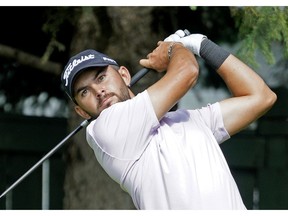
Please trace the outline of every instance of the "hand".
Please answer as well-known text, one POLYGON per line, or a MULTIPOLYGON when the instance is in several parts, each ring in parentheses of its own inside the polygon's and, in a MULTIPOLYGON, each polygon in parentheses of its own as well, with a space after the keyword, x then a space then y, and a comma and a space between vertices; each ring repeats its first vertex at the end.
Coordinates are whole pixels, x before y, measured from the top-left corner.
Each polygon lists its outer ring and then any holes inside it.
POLYGON ((206 38, 208 38, 204 35, 200 34, 191 34, 187 36, 185 36, 185 32, 182 30, 178 30, 173 34, 172 34, 165 39, 164 41, 169 41, 180 42, 193 53, 200 57, 200 52, 201 42, 206 38))
POLYGON ((156 70, 157 72, 161 72, 166 71, 167 68, 169 63, 168 53, 168 49, 171 43, 172 42, 166 42, 160 41, 156 44, 158 45, 152 52, 147 55, 147 59, 142 59, 140 60, 140 64, 144 67, 156 70))

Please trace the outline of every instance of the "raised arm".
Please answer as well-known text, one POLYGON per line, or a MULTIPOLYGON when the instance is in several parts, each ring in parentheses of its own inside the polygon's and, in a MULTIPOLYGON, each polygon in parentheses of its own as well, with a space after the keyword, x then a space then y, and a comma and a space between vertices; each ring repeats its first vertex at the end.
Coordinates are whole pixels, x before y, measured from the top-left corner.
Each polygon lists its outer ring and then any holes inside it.
POLYGON ((165 39, 167 41, 176 41, 181 42, 184 46, 188 48, 195 54, 201 57, 219 74, 226 84, 232 94, 231 98, 224 100, 220 102, 224 123, 227 131, 232 135, 238 132, 263 115, 273 106, 277 98, 276 94, 269 88, 258 74, 237 58, 211 41, 205 36, 201 34, 194 34, 185 37, 183 31, 179 30, 174 34, 165 39))
POLYGON ((259 75, 233 55, 229 55, 229 56, 219 68, 217 72, 222 78, 231 92, 233 97, 220 102, 222 112, 225 126, 230 135, 232 135, 238 132, 263 115, 272 107, 276 100, 276 96, 274 92, 268 87, 259 75))
POLYGON ((178 43, 168 42, 159 42, 157 48, 151 53, 147 55, 147 59, 141 59, 140 63, 143 67, 151 68, 159 72, 163 72, 166 71, 166 74, 158 81, 147 89, 149 95, 155 112, 158 119, 160 119, 178 102, 181 97, 183 97, 188 90, 195 85, 198 77, 198 64, 194 56, 189 49, 185 48, 182 44, 178 43))

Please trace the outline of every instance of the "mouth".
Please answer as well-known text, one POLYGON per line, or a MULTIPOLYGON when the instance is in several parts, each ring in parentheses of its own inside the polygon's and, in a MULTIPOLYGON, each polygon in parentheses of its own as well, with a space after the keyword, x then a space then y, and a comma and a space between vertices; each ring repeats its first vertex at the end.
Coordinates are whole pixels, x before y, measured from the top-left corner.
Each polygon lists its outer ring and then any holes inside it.
POLYGON ((112 100, 112 95, 108 95, 104 97, 100 102, 100 106, 98 107, 102 108, 106 108, 110 106, 111 106, 113 101, 112 100))

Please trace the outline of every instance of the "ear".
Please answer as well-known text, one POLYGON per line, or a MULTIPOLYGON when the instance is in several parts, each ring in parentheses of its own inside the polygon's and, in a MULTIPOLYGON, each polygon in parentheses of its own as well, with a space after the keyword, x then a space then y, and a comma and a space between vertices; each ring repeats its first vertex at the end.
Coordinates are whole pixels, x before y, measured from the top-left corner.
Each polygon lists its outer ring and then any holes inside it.
POLYGON ((87 112, 83 110, 80 106, 76 105, 74 108, 77 114, 81 116, 82 118, 86 119, 90 119, 91 117, 87 112))
POLYGON ((127 86, 130 86, 131 78, 131 76, 128 69, 124 66, 120 66, 119 70, 118 71, 120 75, 124 81, 127 86))

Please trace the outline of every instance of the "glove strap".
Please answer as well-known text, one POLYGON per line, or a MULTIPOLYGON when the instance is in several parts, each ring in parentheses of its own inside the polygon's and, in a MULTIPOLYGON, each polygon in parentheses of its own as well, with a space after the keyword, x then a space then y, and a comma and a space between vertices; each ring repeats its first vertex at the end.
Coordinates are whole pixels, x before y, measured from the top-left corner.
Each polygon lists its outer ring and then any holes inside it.
POLYGON ((201 44, 200 52, 200 56, 204 59, 206 63, 210 65, 214 70, 216 70, 220 67, 230 54, 229 52, 220 47, 209 39, 204 39, 201 44))

